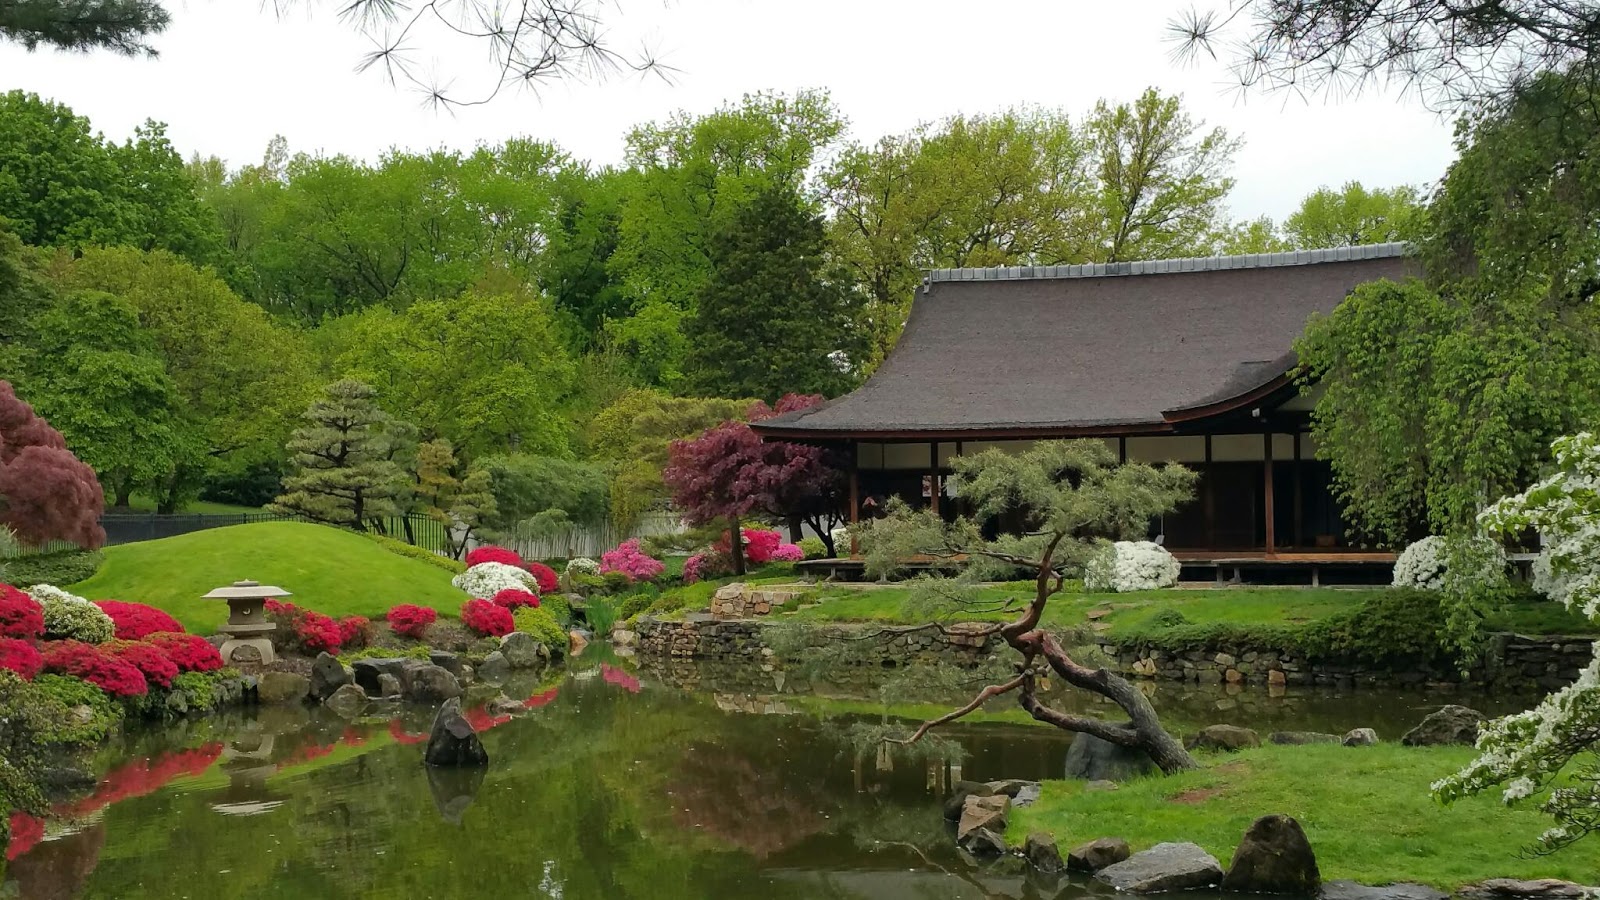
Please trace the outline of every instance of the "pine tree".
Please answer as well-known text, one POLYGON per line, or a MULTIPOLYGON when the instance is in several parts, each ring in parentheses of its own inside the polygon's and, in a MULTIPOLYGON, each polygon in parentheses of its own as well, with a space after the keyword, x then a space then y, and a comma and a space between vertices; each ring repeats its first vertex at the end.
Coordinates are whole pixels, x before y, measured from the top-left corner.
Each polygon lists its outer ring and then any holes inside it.
POLYGON ((298 471, 284 481, 285 492, 269 507, 277 512, 298 515, 317 522, 365 530, 370 521, 399 513, 396 499, 407 490, 404 473, 396 458, 412 429, 408 424, 396 421, 376 405, 374 388, 347 378, 327 386, 324 398, 314 402, 303 416, 310 423, 294 431, 287 445, 298 471))
POLYGON ((863 299, 827 270, 823 219, 810 212, 794 187, 781 183, 761 191, 710 244, 713 273, 686 328, 690 348, 687 368, 692 389, 705 396, 756 397, 770 401, 789 393, 839 395, 853 386, 855 370, 866 353, 867 333, 856 321, 863 299))

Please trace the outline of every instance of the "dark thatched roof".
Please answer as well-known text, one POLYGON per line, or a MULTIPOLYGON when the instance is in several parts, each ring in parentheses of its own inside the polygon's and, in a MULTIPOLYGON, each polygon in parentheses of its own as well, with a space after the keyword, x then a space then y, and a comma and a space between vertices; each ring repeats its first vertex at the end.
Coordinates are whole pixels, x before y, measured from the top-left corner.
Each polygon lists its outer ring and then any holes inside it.
POLYGON ((1329 313, 1357 284, 1410 273, 1404 244, 1391 244, 1333 250, 1104 265, 941 270, 929 273, 896 348, 861 389, 819 406, 759 423, 757 430, 774 437, 963 436, 1168 430, 1175 420, 1207 415, 1281 385, 1296 363, 1291 347, 1313 313, 1329 313))

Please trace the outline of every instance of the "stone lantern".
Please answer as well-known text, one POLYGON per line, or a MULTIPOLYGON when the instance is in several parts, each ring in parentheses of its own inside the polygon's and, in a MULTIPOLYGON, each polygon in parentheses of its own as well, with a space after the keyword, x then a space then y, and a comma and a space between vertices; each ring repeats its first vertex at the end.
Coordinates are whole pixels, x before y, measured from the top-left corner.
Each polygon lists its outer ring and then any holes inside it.
POLYGON ((231 614, 220 630, 229 637, 219 650, 226 663, 272 663, 275 657, 270 635, 276 625, 266 616, 265 603, 266 599, 292 596, 289 592, 277 586, 263 585, 251 580, 240 580, 228 586, 217 588, 204 595, 204 599, 226 600, 231 614))

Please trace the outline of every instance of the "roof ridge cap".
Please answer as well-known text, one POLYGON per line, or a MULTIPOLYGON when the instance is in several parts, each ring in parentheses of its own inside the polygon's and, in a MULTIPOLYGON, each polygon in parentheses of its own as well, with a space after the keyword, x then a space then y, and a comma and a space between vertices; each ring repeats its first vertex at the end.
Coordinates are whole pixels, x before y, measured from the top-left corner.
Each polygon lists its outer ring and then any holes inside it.
POLYGON ((1260 254, 1227 255, 1119 262, 1044 266, 1040 265, 987 267, 943 268, 925 270, 923 282, 1089 278, 1257 268, 1267 268, 1400 257, 1410 253, 1411 244, 1404 242, 1384 243, 1309 250, 1286 251, 1260 254))

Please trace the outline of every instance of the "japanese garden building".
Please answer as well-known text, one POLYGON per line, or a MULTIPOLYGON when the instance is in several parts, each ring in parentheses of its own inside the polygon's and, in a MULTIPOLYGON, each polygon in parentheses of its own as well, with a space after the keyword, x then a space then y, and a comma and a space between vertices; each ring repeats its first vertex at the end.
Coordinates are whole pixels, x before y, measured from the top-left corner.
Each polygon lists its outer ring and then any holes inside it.
POLYGON ((880 497, 896 496, 952 517, 962 501, 949 464, 954 457, 988 448, 1019 449, 1041 439, 1086 438, 1102 439, 1124 460, 1183 463, 1200 473, 1194 500, 1153 528, 1185 565, 1268 568, 1387 563, 1393 556, 1350 548, 1339 506, 1330 492, 1330 465, 1317 459, 1308 424, 1313 399, 1296 388, 1294 344, 1312 315, 1330 313, 1357 284, 1411 273, 1404 243, 1323 250, 1110 264, 934 270, 925 275, 898 345, 865 384, 846 396, 752 426, 766 438, 840 445, 851 461, 851 521, 880 497))

